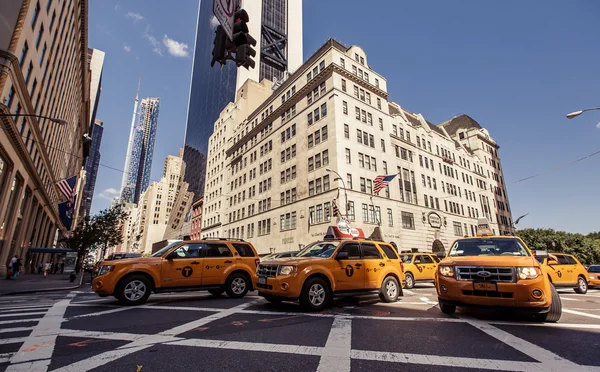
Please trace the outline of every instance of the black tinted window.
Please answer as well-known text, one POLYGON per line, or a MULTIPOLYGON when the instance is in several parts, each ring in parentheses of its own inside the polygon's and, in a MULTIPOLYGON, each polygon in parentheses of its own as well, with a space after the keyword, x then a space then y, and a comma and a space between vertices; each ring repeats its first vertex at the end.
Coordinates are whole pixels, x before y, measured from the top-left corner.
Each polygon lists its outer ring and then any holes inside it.
POLYGON ((564 256, 557 256, 558 262, 558 263, 562 265, 563 264, 569 264, 569 263, 566 257, 564 256))
POLYGON ((593 273, 591 272, 596 273, 600 273, 600 266, 595 265, 588 267, 588 272, 593 273))
POLYGON ((338 253, 343 252, 348 252, 348 259, 360 259, 360 253, 359 244, 355 243, 346 243, 340 249, 338 253))
POLYGON ((419 264, 423 263, 422 256, 420 255, 416 255, 413 262, 415 264, 419 264))
POLYGON ((213 258, 216 257, 232 257, 232 254, 226 244, 218 243, 210 243, 204 244, 203 253, 203 257, 213 258))
POLYGON ((382 244, 380 244, 380 247, 384 252, 387 257, 391 259, 398 259, 398 256, 392 247, 388 245, 382 244))
POLYGON ((573 257, 569 256, 564 256, 564 259, 565 257, 567 263, 570 264, 577 264, 577 262, 573 257))
POLYGON ((422 263, 425 264, 432 264, 434 263, 432 258, 431 257, 427 255, 420 256, 422 257, 422 263))
POLYGON ((202 245, 198 244, 185 244, 176 249, 173 253, 175 254, 175 258, 195 258, 200 257, 199 251, 202 245))
POLYGON ((250 246, 246 244, 234 243, 233 245, 234 247, 241 257, 254 257, 255 255, 251 247, 250 246))
POLYGON ((365 259, 380 259, 382 258, 381 254, 377 248, 374 244, 361 244, 362 249, 363 251, 363 255, 365 259))
POLYGON ((433 256, 434 261, 437 263, 439 263, 441 261, 440 257, 436 256, 433 256))

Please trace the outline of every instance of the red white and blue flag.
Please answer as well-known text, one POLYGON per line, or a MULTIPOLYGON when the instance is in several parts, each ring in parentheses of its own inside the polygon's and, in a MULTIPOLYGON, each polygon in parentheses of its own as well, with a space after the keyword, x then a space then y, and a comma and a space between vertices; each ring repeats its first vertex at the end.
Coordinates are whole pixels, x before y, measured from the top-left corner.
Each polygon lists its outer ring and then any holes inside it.
POLYGON ((374 179, 374 194, 377 194, 384 188, 395 178, 396 174, 391 175, 379 176, 374 179))
POLYGON ((61 180, 56 184, 60 192, 65 198, 67 201, 67 205, 70 206, 74 203, 75 194, 76 190, 75 189, 77 178, 78 177, 74 176, 69 178, 61 180))

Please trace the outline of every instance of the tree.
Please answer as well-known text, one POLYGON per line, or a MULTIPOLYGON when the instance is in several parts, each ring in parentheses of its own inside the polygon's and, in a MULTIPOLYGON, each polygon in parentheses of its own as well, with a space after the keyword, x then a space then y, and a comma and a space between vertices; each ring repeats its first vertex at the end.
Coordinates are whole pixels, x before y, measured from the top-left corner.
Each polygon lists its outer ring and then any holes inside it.
POLYGON ((591 264, 600 262, 600 233, 593 233, 586 235, 561 231, 556 231, 552 229, 523 229, 517 231, 517 235, 523 239, 530 249, 535 250, 547 250, 551 252, 574 254, 583 264, 591 264))
POLYGON ((102 251, 102 258, 104 256, 108 247, 117 245, 123 242, 123 224, 127 216, 127 212, 124 211, 121 205, 117 205, 99 212, 93 219, 95 221, 93 222, 98 236, 98 243, 100 244, 102 251))
POLYGON ((82 221, 69 235, 61 240, 68 247, 77 251, 77 257, 76 272, 79 272, 84 258, 91 252, 97 248, 98 240, 98 235, 95 228, 93 219, 86 217, 82 221))

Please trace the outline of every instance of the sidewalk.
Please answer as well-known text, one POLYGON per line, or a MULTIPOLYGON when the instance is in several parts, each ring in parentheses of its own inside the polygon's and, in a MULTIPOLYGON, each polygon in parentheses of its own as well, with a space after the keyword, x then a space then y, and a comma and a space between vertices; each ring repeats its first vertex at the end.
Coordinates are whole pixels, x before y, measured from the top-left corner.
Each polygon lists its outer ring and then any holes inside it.
MULTIPOLYGON (((69 282, 69 273, 65 273, 61 274, 48 274, 47 279, 41 274, 22 274, 16 279, 7 280, 4 278, 0 278, 0 296, 3 295, 40 292, 75 289, 79 287, 81 276, 79 274, 74 282, 69 282)), ((88 274, 86 279, 88 279, 90 275, 88 274)))

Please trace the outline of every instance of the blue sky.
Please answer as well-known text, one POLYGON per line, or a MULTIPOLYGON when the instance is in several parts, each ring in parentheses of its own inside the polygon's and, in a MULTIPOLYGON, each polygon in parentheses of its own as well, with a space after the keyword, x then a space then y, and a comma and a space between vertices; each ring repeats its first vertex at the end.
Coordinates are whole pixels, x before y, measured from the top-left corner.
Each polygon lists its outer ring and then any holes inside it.
MULTIPOLYGON (((598 211, 600 204, 600 155, 520 183, 510 183, 555 168, 600 150, 600 111, 589 112, 573 120, 564 118, 568 112, 600 105, 600 51, 598 47, 600 2, 592 0, 535 2, 462 0, 458 1, 434 0, 413 2, 386 0, 304 0, 303 10, 305 59, 331 36, 348 45, 359 44, 368 54, 370 65, 387 79, 390 98, 410 111, 422 113, 430 122, 439 123, 465 112, 489 130, 498 142, 513 216, 530 213, 517 227, 546 227, 582 233, 600 230, 598 211)), ((89 46, 106 52, 102 94, 97 118, 104 121, 105 128, 101 151, 103 165, 123 169, 137 79, 142 76, 141 97, 156 96, 162 99, 151 179, 160 180, 164 158, 177 152, 183 143, 198 0, 131 0, 127 1, 91 0, 89 15, 89 46)), ((122 173, 102 166, 99 172, 92 212, 107 208, 114 191, 120 188, 122 173)))

